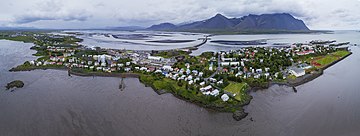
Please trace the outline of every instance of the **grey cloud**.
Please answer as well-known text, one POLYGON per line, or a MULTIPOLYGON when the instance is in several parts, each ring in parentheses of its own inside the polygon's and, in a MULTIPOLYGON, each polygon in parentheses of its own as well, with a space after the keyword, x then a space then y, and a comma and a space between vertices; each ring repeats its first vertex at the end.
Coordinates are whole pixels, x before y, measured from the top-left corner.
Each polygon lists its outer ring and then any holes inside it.
POLYGON ((242 0, 150 0, 58 0, 34 0, 30 1, 18 0, 12 0, 10 1, 2 1, 0 8, 0 21, 3 24, 10 24, 22 26, 38 26, 45 27, 49 26, 54 27, 58 26, 69 27, 82 26, 91 26, 95 27, 114 26, 137 25, 148 26, 156 23, 167 22, 178 24, 178 23, 198 21, 211 17, 217 13, 221 13, 229 17, 239 17, 250 14, 279 13, 289 13, 302 20, 312 28, 329 28, 349 28, 360 27, 357 20, 360 20, 360 15, 355 14, 360 12, 359 6, 360 2, 356 0, 341 1, 335 0, 242 0))
POLYGON ((51 16, 45 15, 27 15, 16 17, 14 22, 18 24, 24 24, 38 21, 55 20, 73 21, 85 21, 92 16, 90 15, 79 13, 80 14, 76 14, 60 15, 55 15, 51 16))
POLYGON ((64 4, 60 1, 56 0, 51 0, 47 1, 43 1, 39 2, 34 6, 34 10, 31 11, 21 15, 15 16, 13 23, 14 22, 18 24, 23 24, 35 22, 40 21, 62 20, 65 21, 85 21, 92 16, 88 14, 85 10, 73 9, 67 9, 64 4))

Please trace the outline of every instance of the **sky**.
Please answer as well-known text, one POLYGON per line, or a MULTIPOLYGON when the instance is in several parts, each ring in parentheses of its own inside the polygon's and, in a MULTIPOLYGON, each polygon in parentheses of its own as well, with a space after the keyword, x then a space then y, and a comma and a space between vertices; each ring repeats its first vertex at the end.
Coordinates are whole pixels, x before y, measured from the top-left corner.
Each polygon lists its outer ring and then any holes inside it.
POLYGON ((140 26, 147 27, 151 25, 166 22, 177 24, 187 23, 207 19, 218 13, 220 13, 228 17, 239 17, 251 14, 282 13, 289 13, 299 19, 302 19, 309 28, 313 30, 360 30, 360 0, 6 0, 1 0, 0 9, 0 27, 30 27, 43 28, 66 29, 98 28, 127 26, 140 26))

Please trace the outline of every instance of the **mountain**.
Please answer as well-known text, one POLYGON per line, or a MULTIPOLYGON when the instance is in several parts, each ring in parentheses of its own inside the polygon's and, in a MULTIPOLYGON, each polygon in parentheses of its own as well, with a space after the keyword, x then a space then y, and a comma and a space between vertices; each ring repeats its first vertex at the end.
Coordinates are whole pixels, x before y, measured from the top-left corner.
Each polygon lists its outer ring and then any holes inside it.
POLYGON ((270 32, 280 31, 284 32, 285 31, 310 31, 303 21, 295 18, 291 15, 287 13, 276 13, 274 14, 250 15, 239 18, 228 18, 220 14, 218 14, 213 17, 209 19, 204 20, 186 24, 179 25, 175 25, 170 23, 163 23, 158 25, 154 25, 146 29, 151 30, 159 31, 163 30, 172 31, 181 31, 204 32, 247 32, 252 31, 261 32, 272 31, 270 32))
POLYGON ((177 29, 182 30, 210 30, 208 29, 219 30, 230 29, 235 25, 234 22, 236 21, 232 21, 226 17, 220 14, 218 14, 213 17, 207 20, 201 21, 196 22, 179 26, 177 29))
POLYGON ((152 27, 147 28, 147 30, 150 30, 163 31, 176 29, 177 26, 173 24, 169 23, 161 23, 161 24, 150 26, 152 27))
POLYGON ((278 14, 271 14, 255 15, 251 15, 245 16, 243 20, 233 28, 240 30, 288 30, 295 31, 302 30, 300 31, 309 30, 309 28, 305 25, 303 21, 295 18, 291 15, 286 13, 280 13, 282 14, 276 13, 278 14))
POLYGON ((117 30, 124 31, 131 31, 140 30, 144 29, 144 27, 136 26, 122 26, 120 27, 108 27, 104 29, 108 29, 117 30))

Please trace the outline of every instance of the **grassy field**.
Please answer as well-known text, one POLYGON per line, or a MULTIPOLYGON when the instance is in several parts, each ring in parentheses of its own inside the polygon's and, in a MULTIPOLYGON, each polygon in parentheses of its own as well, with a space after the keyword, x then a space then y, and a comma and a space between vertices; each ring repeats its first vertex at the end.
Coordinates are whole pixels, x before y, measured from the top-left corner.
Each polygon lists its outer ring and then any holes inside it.
POLYGON ((170 92, 177 96, 179 96, 191 102, 194 102, 202 105, 205 107, 210 107, 218 109, 222 111, 234 112, 239 108, 238 106, 243 103, 247 100, 250 100, 245 98, 250 98, 249 96, 245 94, 246 96, 239 95, 242 101, 238 101, 234 99, 230 99, 229 101, 225 102, 222 101, 219 96, 216 97, 203 95, 202 93, 201 93, 194 87, 189 86, 188 88, 185 86, 188 86, 186 82, 183 82, 181 86, 177 81, 176 81, 166 78, 159 78, 159 76, 153 75, 140 74, 140 81, 151 87, 156 90, 164 90, 168 92, 170 92))
POLYGON ((234 97, 236 100, 243 101, 247 99, 248 99, 248 95, 246 93, 246 88, 249 86, 245 83, 240 83, 230 82, 230 84, 226 87, 223 89, 226 91, 237 95, 234 97))
POLYGON ((324 56, 313 58, 309 58, 307 61, 314 66, 318 68, 321 68, 326 66, 337 60, 338 60, 345 56, 349 54, 351 52, 345 51, 337 51, 335 52, 324 56))
POLYGON ((34 41, 35 40, 31 37, 27 36, 18 36, 16 37, 0 37, 0 39, 8 40, 17 41, 28 43, 30 43, 34 41))

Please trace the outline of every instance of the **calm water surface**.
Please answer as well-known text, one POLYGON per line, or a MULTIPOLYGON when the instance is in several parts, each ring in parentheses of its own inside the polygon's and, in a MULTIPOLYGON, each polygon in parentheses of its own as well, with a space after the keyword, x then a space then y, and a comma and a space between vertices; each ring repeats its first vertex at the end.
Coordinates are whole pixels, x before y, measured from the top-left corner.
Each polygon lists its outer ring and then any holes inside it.
MULTIPOLYGON (((150 88, 146 87, 136 79, 132 78, 125 79, 126 88, 123 92, 118 89, 120 79, 116 78, 94 77, 68 77, 66 71, 50 70, 39 70, 28 72, 21 72, 11 73, 7 70, 27 60, 36 59, 30 55, 35 52, 28 49, 33 45, 7 41, 0 41, 0 110, 0 136, 32 135, 41 136, 58 136, 69 135, 83 136, 92 135, 96 136, 121 135, 259 135, 263 136, 278 135, 288 136, 293 135, 305 136, 318 135, 352 135, 356 136, 360 134, 360 73, 359 69, 360 63, 360 47, 351 47, 354 54, 325 71, 324 75, 308 83, 298 87, 298 93, 294 93, 291 88, 280 86, 274 86, 266 90, 253 92, 254 99, 245 109, 250 115, 241 121, 233 121, 232 114, 213 112, 176 98, 170 94, 158 95, 150 88), (17 89, 13 92, 5 91, 4 84, 16 79, 24 80, 25 88, 17 89)), ((353 38, 354 42, 359 39, 353 38)))

